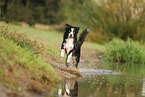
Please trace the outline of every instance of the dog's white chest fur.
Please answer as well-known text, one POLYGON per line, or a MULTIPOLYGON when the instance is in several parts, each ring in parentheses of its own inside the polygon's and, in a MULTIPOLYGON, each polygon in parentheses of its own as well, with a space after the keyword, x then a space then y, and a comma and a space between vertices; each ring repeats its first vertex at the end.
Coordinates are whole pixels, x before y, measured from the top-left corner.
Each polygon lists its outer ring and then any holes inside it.
POLYGON ((72 38, 68 38, 67 40, 66 38, 66 42, 65 47, 67 51, 68 54, 69 52, 69 51, 73 49, 74 45, 74 43, 73 45, 74 39, 72 38))
POLYGON ((75 40, 73 38, 70 38, 66 39, 66 42, 65 47, 68 48, 73 48, 74 46, 73 41, 75 40))

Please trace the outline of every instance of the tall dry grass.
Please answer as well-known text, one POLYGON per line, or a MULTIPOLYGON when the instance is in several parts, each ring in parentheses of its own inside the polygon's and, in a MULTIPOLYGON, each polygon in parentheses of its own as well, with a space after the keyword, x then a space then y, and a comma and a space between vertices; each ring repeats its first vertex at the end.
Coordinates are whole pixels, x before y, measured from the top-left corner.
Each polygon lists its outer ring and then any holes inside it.
MULTIPOLYGON (((72 4, 73 2, 70 3, 70 5, 72 8, 70 14, 73 13, 75 14, 73 15, 69 15, 69 19, 70 23, 74 23, 74 22, 79 25, 83 28, 89 28, 91 29, 91 33, 89 33, 89 37, 88 40, 102 43, 111 39, 115 37, 118 37, 122 39, 126 39, 129 37, 130 37, 135 40, 144 40, 145 34, 145 5, 145 1, 143 0, 100 0, 96 2, 96 0, 90 0, 92 1, 84 0, 83 3, 79 3, 79 1, 77 2, 76 7, 73 7, 71 6, 76 4, 72 4)), ((68 4, 67 7, 69 6, 68 4)))

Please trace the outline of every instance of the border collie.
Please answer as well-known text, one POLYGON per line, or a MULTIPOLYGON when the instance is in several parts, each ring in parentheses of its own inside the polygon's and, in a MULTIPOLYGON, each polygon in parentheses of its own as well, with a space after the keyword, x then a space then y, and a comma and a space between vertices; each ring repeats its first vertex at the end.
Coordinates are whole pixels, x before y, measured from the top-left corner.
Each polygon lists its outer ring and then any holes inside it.
POLYGON ((66 64, 67 68, 70 63, 71 65, 71 62, 74 62, 76 69, 74 70, 77 70, 78 64, 80 60, 80 56, 81 46, 85 40, 86 37, 89 31, 89 29, 84 30, 81 34, 79 38, 79 40, 77 40, 77 33, 78 33, 80 28, 79 27, 75 27, 68 24, 66 24, 65 33, 64 31, 63 41, 61 47, 61 61, 65 54, 66 54, 65 66, 66 64))

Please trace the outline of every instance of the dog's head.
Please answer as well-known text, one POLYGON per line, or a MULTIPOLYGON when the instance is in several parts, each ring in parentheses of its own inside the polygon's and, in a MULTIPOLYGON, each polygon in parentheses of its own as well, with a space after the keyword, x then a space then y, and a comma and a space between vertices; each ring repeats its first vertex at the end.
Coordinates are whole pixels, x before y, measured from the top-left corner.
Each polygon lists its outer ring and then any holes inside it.
POLYGON ((76 37, 78 32, 79 32, 80 27, 79 29, 79 27, 74 27, 68 24, 66 24, 66 28, 65 31, 66 37, 71 38, 76 37))

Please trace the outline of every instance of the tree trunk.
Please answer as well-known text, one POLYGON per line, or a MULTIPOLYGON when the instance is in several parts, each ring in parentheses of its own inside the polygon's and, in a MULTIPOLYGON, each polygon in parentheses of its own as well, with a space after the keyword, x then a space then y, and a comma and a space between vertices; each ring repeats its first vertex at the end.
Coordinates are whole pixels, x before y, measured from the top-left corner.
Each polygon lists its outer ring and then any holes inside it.
POLYGON ((5 16, 7 11, 7 8, 9 0, 5 0, 3 8, 3 16, 5 16))

